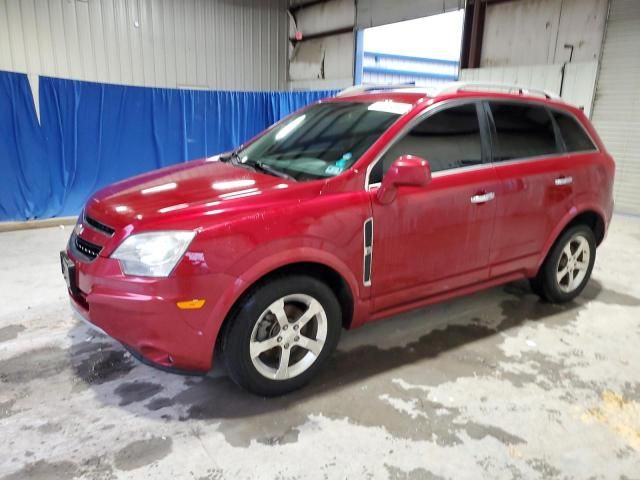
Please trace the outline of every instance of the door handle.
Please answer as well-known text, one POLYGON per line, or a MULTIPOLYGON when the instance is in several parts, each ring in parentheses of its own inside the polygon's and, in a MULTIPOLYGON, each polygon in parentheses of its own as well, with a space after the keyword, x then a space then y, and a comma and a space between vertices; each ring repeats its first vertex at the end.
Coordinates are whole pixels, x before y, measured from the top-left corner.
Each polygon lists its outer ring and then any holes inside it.
POLYGON ((494 199, 495 197, 495 193, 493 192, 486 192, 488 193, 481 194, 477 194, 471 197, 471 200, 470 198, 472 204, 480 204, 488 202, 494 199))
POLYGON ((556 178, 554 182, 556 186, 563 186, 572 184, 573 180, 574 179, 570 176, 564 176, 556 178))

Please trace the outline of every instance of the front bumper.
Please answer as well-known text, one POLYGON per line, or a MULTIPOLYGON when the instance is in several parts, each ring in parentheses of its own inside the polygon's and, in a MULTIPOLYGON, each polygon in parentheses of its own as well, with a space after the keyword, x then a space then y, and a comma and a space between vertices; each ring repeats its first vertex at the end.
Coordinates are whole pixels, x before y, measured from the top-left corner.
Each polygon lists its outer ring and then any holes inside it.
POLYGON ((216 316, 215 300, 211 293, 224 291, 229 282, 229 277, 215 274, 174 275, 164 278, 154 278, 127 276, 122 273, 118 261, 100 256, 90 262, 74 256, 74 252, 69 249, 64 253, 73 264, 73 278, 68 289, 73 308, 81 318, 108 335, 121 342, 137 357, 150 364, 182 373, 204 373, 210 369, 216 336, 223 319, 216 316), (183 310, 177 307, 177 302, 196 298, 205 300, 204 307, 197 309, 183 310))

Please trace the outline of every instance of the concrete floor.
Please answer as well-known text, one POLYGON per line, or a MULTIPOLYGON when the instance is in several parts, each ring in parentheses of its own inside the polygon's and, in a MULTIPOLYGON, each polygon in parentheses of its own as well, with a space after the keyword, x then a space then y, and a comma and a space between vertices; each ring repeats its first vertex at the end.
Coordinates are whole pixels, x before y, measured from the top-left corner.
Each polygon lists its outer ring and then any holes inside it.
POLYGON ((58 264, 58 250, 64 246, 71 227, 0 233, 0 479, 113 478, 213 479, 374 478, 412 479, 433 478, 640 478, 640 218, 616 216, 606 242, 599 251, 593 278, 579 301, 561 308, 539 302, 522 281, 344 333, 338 351, 322 376, 303 391, 279 399, 261 399, 240 391, 218 369, 205 378, 174 376, 137 363, 114 341, 96 334, 72 318, 58 264))

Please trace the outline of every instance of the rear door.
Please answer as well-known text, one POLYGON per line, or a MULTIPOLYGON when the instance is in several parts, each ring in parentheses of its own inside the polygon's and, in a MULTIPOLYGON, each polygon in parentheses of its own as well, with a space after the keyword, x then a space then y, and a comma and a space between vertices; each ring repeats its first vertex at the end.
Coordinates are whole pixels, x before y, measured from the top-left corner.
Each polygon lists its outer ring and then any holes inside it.
POLYGON ((565 147, 552 114, 543 104, 531 102, 505 101, 489 101, 484 103, 492 131, 492 158, 500 184, 497 194, 495 227, 490 257, 491 268, 490 275, 496 277, 522 270, 534 269, 546 241, 554 228, 571 207, 574 194, 575 164, 565 152, 565 147))
POLYGON ((480 127, 484 119, 480 103, 468 101, 439 106, 427 113, 399 139, 395 141, 372 170, 369 184, 373 211, 372 270, 370 280, 376 310, 382 310, 482 281, 488 277, 488 263, 495 208, 495 193, 498 183, 493 167, 485 161, 488 144, 486 129, 480 127), (432 170, 432 181, 427 187, 400 187, 393 203, 382 205, 376 199, 377 185, 395 159, 404 154, 416 155, 427 160, 432 170))

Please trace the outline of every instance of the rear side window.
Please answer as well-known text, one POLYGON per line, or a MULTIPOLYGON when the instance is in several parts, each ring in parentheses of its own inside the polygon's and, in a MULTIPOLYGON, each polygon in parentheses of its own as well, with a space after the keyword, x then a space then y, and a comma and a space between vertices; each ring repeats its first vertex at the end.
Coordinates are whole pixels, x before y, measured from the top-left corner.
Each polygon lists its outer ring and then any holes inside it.
POLYGON ((493 160, 497 162, 555 154, 560 152, 557 142, 551 117, 547 109, 541 106, 502 102, 489 102, 490 107, 495 127, 497 137, 493 143, 493 160))
POLYGON ((568 152, 592 151, 597 149, 585 131, 574 117, 565 113, 557 111, 552 111, 552 115, 553 115, 568 152))
POLYGON ((407 154, 415 155, 427 160, 433 172, 453 169, 480 164, 482 163, 482 153, 480 131, 476 103, 446 108, 429 116, 411 129, 407 134, 392 146, 374 168, 371 174, 370 183, 380 182, 384 174, 399 156, 407 154))

